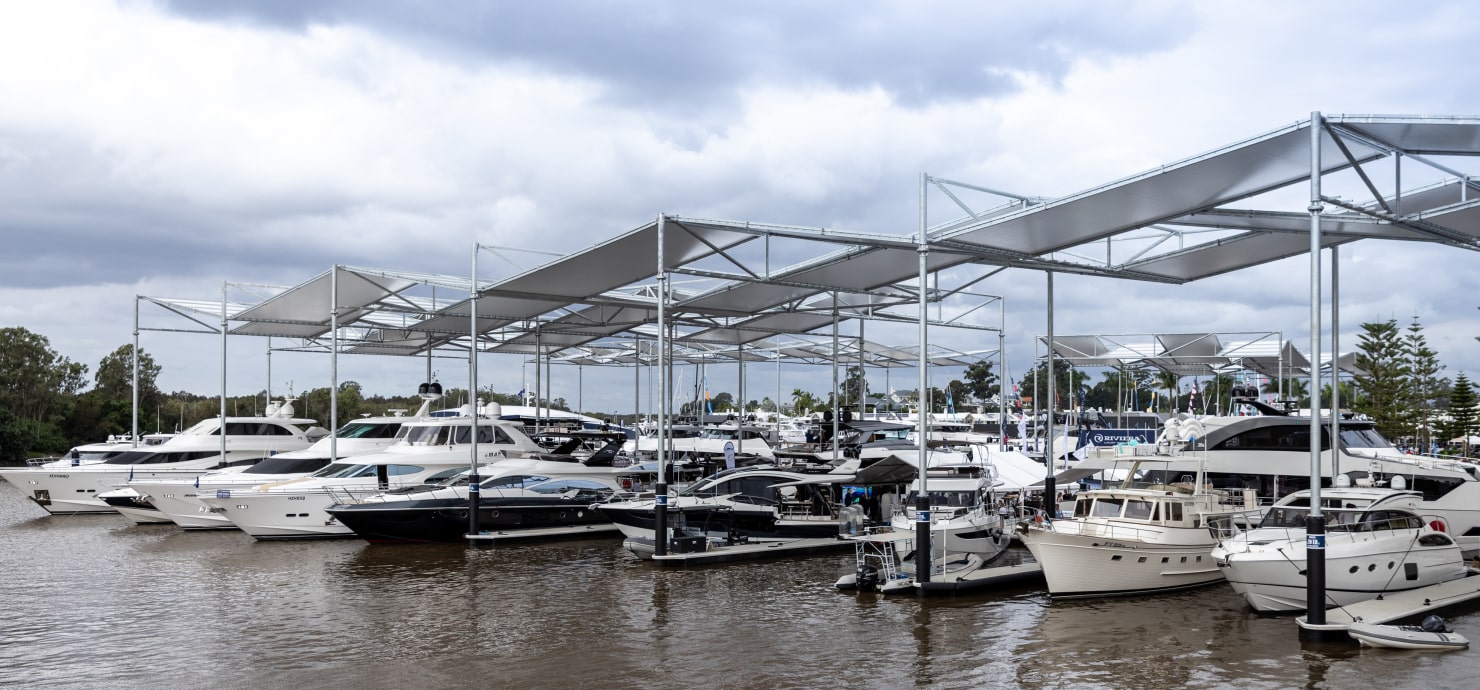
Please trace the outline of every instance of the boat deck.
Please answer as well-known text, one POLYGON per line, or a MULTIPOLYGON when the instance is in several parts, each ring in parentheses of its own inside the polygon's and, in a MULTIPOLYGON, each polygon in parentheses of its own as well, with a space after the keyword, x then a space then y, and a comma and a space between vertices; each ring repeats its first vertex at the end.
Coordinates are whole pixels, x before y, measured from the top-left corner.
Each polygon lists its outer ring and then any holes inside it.
POLYGON ((1371 624, 1384 624, 1417 619, 1468 603, 1480 601, 1480 576, 1471 576, 1412 590, 1396 593, 1346 606, 1327 610, 1325 624, 1309 624, 1304 615, 1296 618, 1303 636, 1326 640, 1343 638, 1351 624, 1358 621, 1371 624))
POLYGON ((512 530, 491 531, 464 535, 471 545, 518 541, 549 540, 572 538, 605 536, 618 532, 618 527, 611 523, 600 524, 512 530))

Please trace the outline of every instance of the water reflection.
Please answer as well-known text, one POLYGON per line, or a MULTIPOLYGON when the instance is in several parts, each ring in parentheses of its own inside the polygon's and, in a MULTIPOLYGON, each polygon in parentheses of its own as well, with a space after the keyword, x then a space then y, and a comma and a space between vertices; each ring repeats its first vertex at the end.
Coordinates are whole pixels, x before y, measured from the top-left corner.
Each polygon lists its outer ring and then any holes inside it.
MULTIPOLYGON (((1403 688, 1470 687, 1480 662, 1474 653, 1396 653, 1350 647, 1302 648, 1292 619, 1251 614, 1227 586, 1125 600, 1055 601, 1033 586, 938 601, 835 592, 832 583, 852 566, 848 555, 664 571, 634 558, 615 539, 473 548, 451 545, 371 546, 357 540, 263 543, 236 532, 186 533, 167 527, 135 527, 118 517, 38 518, 17 491, 5 484, 0 492, 0 599, 9 607, 0 646, 0 684, 34 687, 262 687, 323 686, 759 688, 797 687, 958 688, 1028 687, 1368 687, 1403 688)), ((1480 640, 1480 614, 1449 618, 1459 633, 1480 640)))

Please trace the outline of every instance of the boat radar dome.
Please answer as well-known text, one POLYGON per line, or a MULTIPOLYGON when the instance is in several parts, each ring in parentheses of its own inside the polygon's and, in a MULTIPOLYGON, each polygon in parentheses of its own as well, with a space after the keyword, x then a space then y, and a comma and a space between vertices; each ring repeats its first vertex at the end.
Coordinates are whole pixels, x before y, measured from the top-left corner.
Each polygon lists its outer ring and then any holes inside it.
POLYGON ((1403 475, 1394 474, 1390 479, 1389 484, 1389 488, 1396 490, 1406 490, 1406 481, 1403 475))
POLYGON ((497 419, 502 416, 502 408, 500 403, 495 402, 491 402, 482 406, 483 412, 486 415, 492 418, 497 419))

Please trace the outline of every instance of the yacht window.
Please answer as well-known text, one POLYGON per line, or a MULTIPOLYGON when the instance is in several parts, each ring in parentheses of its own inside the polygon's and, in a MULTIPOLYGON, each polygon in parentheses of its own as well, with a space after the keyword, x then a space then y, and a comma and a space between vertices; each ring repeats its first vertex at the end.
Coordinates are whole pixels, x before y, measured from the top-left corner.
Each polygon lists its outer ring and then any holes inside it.
POLYGON ((304 474, 324 468, 330 460, 326 457, 308 458, 284 458, 280 456, 265 458, 259 463, 243 471, 242 474, 304 474))
POLYGON ((1180 522, 1183 520, 1183 507, 1181 503, 1167 503, 1167 518, 1169 521, 1180 522))
POLYGON ((450 437, 450 427, 439 425, 435 426, 420 426, 406 427, 405 441, 410 445, 423 446, 430 446, 445 445, 450 437))
POLYGON ((1092 517, 1119 517, 1122 507, 1123 500, 1116 498, 1100 498, 1095 501, 1092 511, 1092 517))
POLYGON ((481 482, 480 486, 484 488, 502 489, 517 488, 523 488, 529 485, 550 481, 549 477, 534 475, 509 475, 511 476, 497 477, 481 482))
MULTIPOLYGON (((1303 426, 1285 425, 1275 425, 1250 429, 1222 441, 1215 445, 1212 449, 1243 450, 1278 450, 1293 451, 1309 448, 1310 442, 1309 429, 1303 426)), ((1329 448, 1328 435, 1323 428, 1321 437, 1322 451, 1329 448)))
POLYGON ((1093 498, 1078 498, 1075 503, 1074 516, 1076 518, 1088 517, 1091 512, 1091 506, 1093 503, 1093 498))
POLYGON ((386 466, 386 472, 387 476, 403 476, 422 472, 426 469, 420 466, 408 465, 391 464, 386 466))
POLYGON ((1148 501, 1136 499, 1130 499, 1125 502, 1124 517, 1129 519, 1144 520, 1149 520, 1152 515, 1152 503, 1148 501))
POLYGON ((1458 477, 1448 477, 1413 475, 1404 477, 1409 480, 1410 490, 1422 492, 1425 501, 1435 501, 1463 485, 1466 481, 1458 477))
POLYGON ((364 464, 344 463, 333 463, 309 476, 317 478, 349 478, 373 474, 373 466, 364 464))
POLYGON ((584 493, 591 492, 591 493, 609 491, 609 487, 593 480, 577 479, 566 479, 550 481, 529 488, 533 491, 544 494, 561 494, 574 490, 584 493))
POLYGON ((1339 437, 1343 445, 1348 448, 1390 448, 1394 447, 1373 427, 1366 427, 1350 428, 1342 426, 1339 437))
MULTIPOLYGON (((494 427, 481 424, 478 428, 477 442, 480 444, 493 444, 495 440, 494 427)), ((459 426, 454 428, 454 444, 468 444, 470 435, 468 426, 459 426)))
POLYGON ((341 439, 388 439, 398 437, 403 424, 397 423, 379 423, 351 422, 341 427, 336 436, 341 439))

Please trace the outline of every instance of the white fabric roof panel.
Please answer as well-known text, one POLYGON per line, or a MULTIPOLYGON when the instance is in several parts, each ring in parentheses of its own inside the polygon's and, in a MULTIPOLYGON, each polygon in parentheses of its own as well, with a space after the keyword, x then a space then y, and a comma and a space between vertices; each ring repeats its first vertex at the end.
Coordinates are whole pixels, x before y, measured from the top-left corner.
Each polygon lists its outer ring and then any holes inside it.
POLYGON ((236 314, 232 319, 252 322, 231 331, 238 334, 296 337, 313 337, 328 332, 331 320, 331 292, 337 288, 336 300, 340 308, 339 322, 343 325, 350 324, 370 311, 369 306, 415 285, 415 281, 397 277, 364 273, 351 269, 337 267, 236 314), (332 284, 337 270, 337 287, 332 284))
MULTIPOLYGON (((829 254, 795 268, 772 274, 771 278, 796 284, 734 283, 701 295, 680 304, 681 308, 702 311, 711 309, 743 313, 755 313, 816 294, 822 290, 805 286, 823 286, 845 291, 869 291, 901 281, 913 282, 918 275, 918 256, 914 250, 855 247, 829 254)), ((965 263, 969 257, 942 251, 932 251, 927 258, 927 268, 932 271, 965 263)))
POLYGON ((1329 124, 1344 126, 1360 134, 1366 134, 1382 142, 1396 146, 1412 154, 1425 155, 1473 155, 1480 150, 1480 118, 1466 117, 1366 115, 1333 115, 1324 117, 1329 124))
MULTIPOLYGON (((1222 274, 1284 258, 1309 253, 1310 236, 1290 233, 1264 233, 1238 236, 1135 262, 1125 266, 1137 271, 1167 276, 1184 282, 1222 274)), ((1322 234, 1320 243, 1323 248, 1350 243, 1357 240, 1350 237, 1322 234)))
MULTIPOLYGON (((528 299, 535 296, 564 299, 565 303, 580 303, 593 296, 650 278, 657 274, 657 220, 644 226, 587 249, 572 254, 485 288, 482 294, 507 295, 528 299)), ((737 230, 731 225, 671 218, 665 221, 664 238, 664 263, 670 270, 715 254, 717 249, 727 250, 757 237, 754 233, 737 230)), ((510 316, 531 318, 550 310, 506 313, 510 316)))
MULTIPOLYGON (((1306 121, 1110 184, 1039 205, 959 231, 950 238, 1035 255, 1043 255, 1181 216, 1196 210, 1215 207, 1309 178, 1309 122, 1306 121)), ((1335 171, 1349 166, 1348 161, 1325 133, 1321 154, 1323 171, 1335 171)), ((1379 158, 1384 151, 1358 142, 1345 142, 1358 162, 1379 158)))

